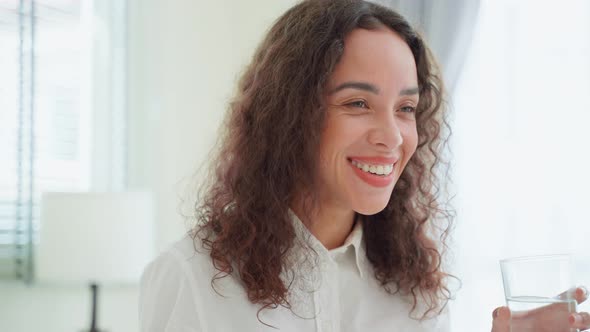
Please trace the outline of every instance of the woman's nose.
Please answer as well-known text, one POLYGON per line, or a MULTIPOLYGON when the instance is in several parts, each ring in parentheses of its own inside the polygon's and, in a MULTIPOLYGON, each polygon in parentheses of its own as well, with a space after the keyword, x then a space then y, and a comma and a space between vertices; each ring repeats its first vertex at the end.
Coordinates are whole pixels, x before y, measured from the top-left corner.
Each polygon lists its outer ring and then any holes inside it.
POLYGON ((398 123, 396 118, 392 113, 388 112, 387 116, 383 116, 376 119, 376 123, 374 128, 369 134, 369 143, 376 145, 381 146, 390 150, 394 150, 400 146, 403 142, 403 137, 398 123))

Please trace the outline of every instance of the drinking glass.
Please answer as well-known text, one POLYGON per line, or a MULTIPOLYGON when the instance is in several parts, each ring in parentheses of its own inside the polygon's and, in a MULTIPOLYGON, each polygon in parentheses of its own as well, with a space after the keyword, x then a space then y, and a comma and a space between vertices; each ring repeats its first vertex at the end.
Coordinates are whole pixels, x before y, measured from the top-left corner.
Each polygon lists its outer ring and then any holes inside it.
POLYGON ((544 255, 504 259, 500 261, 506 302, 513 315, 513 320, 520 319, 519 324, 513 324, 512 332, 528 331, 539 328, 540 320, 528 318, 523 313, 524 311, 552 309, 548 311, 543 311, 543 315, 535 315, 546 317, 551 313, 555 313, 556 318, 543 322, 543 324, 559 324, 561 331, 562 325, 564 331, 579 331, 575 329, 567 329, 567 318, 570 313, 576 312, 577 304, 573 294, 567 291, 573 287, 572 260, 571 255, 544 255))

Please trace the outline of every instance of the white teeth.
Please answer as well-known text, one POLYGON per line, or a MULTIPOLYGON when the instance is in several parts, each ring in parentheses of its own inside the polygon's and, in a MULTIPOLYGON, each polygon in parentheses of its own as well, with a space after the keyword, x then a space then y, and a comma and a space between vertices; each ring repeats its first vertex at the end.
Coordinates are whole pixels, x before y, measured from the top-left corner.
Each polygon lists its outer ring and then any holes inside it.
POLYGON ((393 170, 393 164, 385 165, 370 165, 361 163, 353 159, 352 163, 354 166, 364 171, 364 172, 368 172, 379 175, 390 175, 393 170))

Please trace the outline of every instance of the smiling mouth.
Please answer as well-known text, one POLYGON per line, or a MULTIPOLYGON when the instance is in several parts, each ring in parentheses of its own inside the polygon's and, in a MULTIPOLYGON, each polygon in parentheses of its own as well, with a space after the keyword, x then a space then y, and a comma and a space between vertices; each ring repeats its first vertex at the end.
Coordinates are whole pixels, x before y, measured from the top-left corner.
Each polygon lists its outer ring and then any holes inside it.
POLYGON ((381 164, 377 165, 373 164, 363 163, 356 160, 349 160, 353 166, 362 171, 369 174, 384 177, 388 176, 392 173, 394 168, 394 164, 381 164))

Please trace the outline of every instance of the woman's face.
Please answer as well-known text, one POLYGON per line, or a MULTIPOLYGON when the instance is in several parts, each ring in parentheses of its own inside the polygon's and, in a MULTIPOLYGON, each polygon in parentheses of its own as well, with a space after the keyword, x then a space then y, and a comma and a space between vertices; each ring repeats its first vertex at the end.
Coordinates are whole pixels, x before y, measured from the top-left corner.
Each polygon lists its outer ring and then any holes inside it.
POLYGON ((375 30, 355 29, 346 37, 344 51, 341 58, 329 80, 325 96, 328 108, 320 145, 320 192, 321 206, 355 211, 367 215, 375 214, 384 209, 389 200, 395 184, 416 149, 418 138, 414 113, 419 100, 416 64, 410 48, 400 36, 389 30, 383 29, 375 30))

